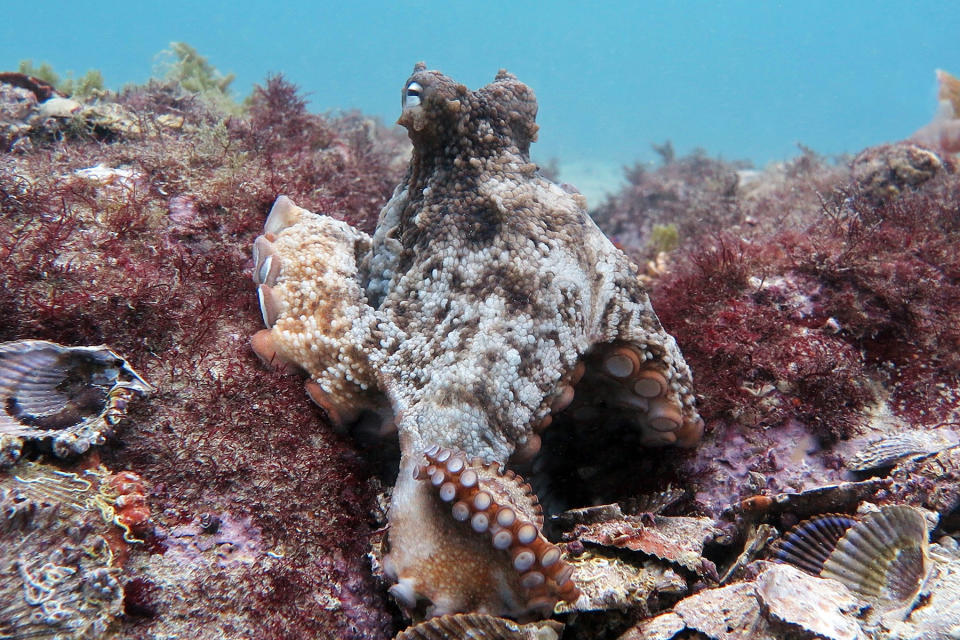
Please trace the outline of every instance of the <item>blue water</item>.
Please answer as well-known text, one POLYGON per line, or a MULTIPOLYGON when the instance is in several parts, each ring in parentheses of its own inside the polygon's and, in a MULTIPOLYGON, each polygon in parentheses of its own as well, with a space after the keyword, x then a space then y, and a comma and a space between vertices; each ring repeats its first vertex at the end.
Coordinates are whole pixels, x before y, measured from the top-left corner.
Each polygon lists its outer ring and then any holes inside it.
POLYGON ((209 1, 152 3, 104 1, 95 2, 4 3, 0 31, 0 67, 14 70, 21 59, 49 62, 59 73, 99 68, 111 88, 149 79, 158 53, 176 39, 193 45, 223 72, 235 72, 234 94, 241 99, 270 72, 282 72, 309 94, 313 110, 357 107, 391 122, 399 114, 401 85, 419 59, 474 88, 489 81, 500 67, 508 68, 536 90, 540 105, 541 137, 533 152, 538 161, 616 165, 655 157, 649 144, 670 139, 680 154, 697 147, 729 159, 749 159, 759 166, 796 155, 798 142, 826 154, 856 151, 868 145, 904 138, 931 118, 935 105, 935 67, 960 72, 960 2, 680 2, 676 3, 536 2, 298 2, 209 1))

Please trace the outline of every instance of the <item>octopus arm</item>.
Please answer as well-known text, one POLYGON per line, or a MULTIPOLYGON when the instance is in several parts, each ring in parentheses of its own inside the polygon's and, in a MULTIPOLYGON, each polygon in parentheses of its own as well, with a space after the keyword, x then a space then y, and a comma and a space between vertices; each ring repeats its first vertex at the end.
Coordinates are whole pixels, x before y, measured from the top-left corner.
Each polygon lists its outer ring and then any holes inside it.
POLYGON ((254 278, 257 283, 262 316, 267 328, 253 337, 253 348, 262 359, 280 365, 292 364, 304 369, 312 380, 306 385, 309 395, 326 410, 335 424, 349 423, 360 410, 373 404, 369 397, 375 387, 375 378, 368 356, 376 334, 376 316, 360 283, 358 257, 367 254, 372 242, 368 235, 332 217, 313 213, 295 205, 282 195, 275 204, 260 236, 254 244, 254 278))

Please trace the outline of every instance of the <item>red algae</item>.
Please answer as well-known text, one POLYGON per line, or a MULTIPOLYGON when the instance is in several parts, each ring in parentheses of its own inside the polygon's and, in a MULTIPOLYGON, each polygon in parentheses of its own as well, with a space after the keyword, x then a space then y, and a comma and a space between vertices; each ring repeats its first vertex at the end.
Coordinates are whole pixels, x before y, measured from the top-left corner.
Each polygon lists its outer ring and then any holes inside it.
MULTIPOLYGON (((0 132, 0 305, 0 341, 37 338, 73 345, 105 343, 124 355, 158 392, 135 404, 96 459, 114 470, 125 522, 139 542, 124 545, 122 612, 110 629, 121 637, 387 638, 398 629, 396 614, 366 557, 381 521, 375 461, 332 427, 304 393, 300 379, 262 366, 247 344, 261 322, 250 280, 249 249, 278 193, 368 231, 406 166, 406 138, 359 113, 311 115, 294 84, 273 75, 255 89, 246 112, 229 114, 173 82, 156 82, 82 104, 70 118, 37 118, 37 102, 9 92, 25 112, 20 126, 0 132)), ((665 329, 675 336, 691 368, 707 434, 700 448, 637 460, 613 437, 589 445, 617 470, 605 476, 575 442, 550 461, 552 428, 543 433, 545 455, 531 464, 556 476, 556 494, 579 506, 603 499, 636 505, 672 492, 671 515, 710 515, 739 541, 746 536, 746 523, 788 524, 806 516, 801 500, 777 502, 778 497, 850 479, 844 465, 863 441, 909 429, 947 431, 960 415, 960 180, 954 159, 914 144, 870 148, 851 161, 829 162, 806 150, 791 163, 761 171, 696 155, 677 159, 663 146, 663 167, 631 169, 627 187, 593 212, 600 226, 648 270, 651 298, 665 329)), ((859 489, 843 510, 862 499, 919 504, 946 515, 957 510, 957 450, 947 448, 859 489)), ((596 612, 569 620, 566 638, 615 637, 640 615, 638 607, 626 613, 596 612)), ((703 568, 733 564, 719 534, 680 582, 701 590, 717 579, 703 568)), ((572 536, 566 548, 593 563, 603 551, 572 536)), ((680 594, 642 604, 645 614, 667 609, 680 594)), ((651 528, 659 521, 638 507, 628 516, 651 528)))
POLYGON ((659 225, 672 225, 681 244, 690 238, 706 233, 722 231, 742 221, 742 212, 736 205, 735 196, 739 179, 738 172, 748 170, 749 162, 727 163, 713 159, 699 151, 685 157, 674 158, 670 142, 656 148, 663 158, 663 165, 653 170, 641 163, 625 169, 624 174, 627 185, 591 211, 591 215, 609 237, 641 264, 656 255, 655 229, 659 225))
MULTIPOLYGON (((694 240, 668 275, 656 281, 652 294, 665 327, 676 335, 699 380, 704 415, 716 419, 738 418, 746 412, 770 424, 792 417, 810 425, 819 436, 830 438, 850 436, 858 413, 874 394, 864 386, 869 379, 884 382, 891 376, 893 399, 921 398, 930 407, 938 404, 929 391, 936 382, 949 382, 958 371, 956 314, 960 311, 956 256, 946 248, 957 244, 960 219, 956 198, 960 182, 947 166, 934 178, 932 172, 914 184, 887 184, 893 198, 883 199, 871 177, 867 185, 850 178, 838 180, 817 206, 810 206, 785 229, 770 232, 763 222, 780 218, 783 210, 803 210, 790 201, 778 202, 774 211, 743 193, 737 206, 759 223, 717 235, 709 230, 694 240)), ((874 153, 889 156, 900 149, 895 146, 874 153)), ((918 154, 926 171, 930 171, 925 153, 918 154)), ((903 406, 918 411, 916 400, 903 406)))
MULTIPOLYGON (((960 381, 960 328, 954 320, 960 315, 960 263, 953 247, 960 246, 960 181, 952 159, 903 143, 867 149, 847 166, 831 164, 808 153, 792 163, 757 174, 728 193, 697 191, 700 211, 718 210, 718 220, 708 217, 699 228, 681 220, 676 224, 689 234, 670 255, 661 254, 650 272, 651 298, 665 328, 675 336, 694 374, 701 412, 713 436, 687 463, 698 487, 712 487, 698 494, 699 507, 715 514, 736 495, 783 490, 844 479, 836 460, 850 450, 844 441, 899 428, 929 429, 957 419, 960 381), (713 459, 725 460, 730 470, 721 472, 713 459)), ((661 184, 680 165, 678 161, 642 178, 647 185, 661 184)), ((636 186, 611 199, 622 211, 650 206, 625 203, 636 186)), ((627 251, 650 255, 650 248, 627 246, 627 251)), ((709 164, 706 176, 716 176, 718 164, 709 164)), ((671 218, 657 214, 659 224, 671 224, 671 218)))
POLYGON ((228 635, 265 638, 377 638, 391 635, 391 615, 369 571, 367 536, 374 527, 375 496, 368 469, 347 440, 331 431, 295 380, 261 368, 245 339, 260 323, 255 297, 250 295, 249 248, 278 190, 369 229, 399 176, 406 151, 401 137, 360 114, 320 116, 307 113, 294 85, 274 76, 255 92, 249 115, 228 115, 174 84, 154 83, 85 104, 71 120, 26 118, 0 161, 0 301, 8 311, 0 321, 0 340, 39 338, 67 344, 108 344, 125 355, 159 391, 148 402, 138 403, 100 455, 107 467, 133 470, 143 482, 127 491, 125 521, 146 542, 132 547, 125 568, 124 609, 117 631, 128 638, 185 635, 200 638, 228 635), (191 557, 175 552, 171 536, 185 523, 211 514, 220 523, 249 523, 220 533, 200 531, 195 538, 207 540, 191 557))

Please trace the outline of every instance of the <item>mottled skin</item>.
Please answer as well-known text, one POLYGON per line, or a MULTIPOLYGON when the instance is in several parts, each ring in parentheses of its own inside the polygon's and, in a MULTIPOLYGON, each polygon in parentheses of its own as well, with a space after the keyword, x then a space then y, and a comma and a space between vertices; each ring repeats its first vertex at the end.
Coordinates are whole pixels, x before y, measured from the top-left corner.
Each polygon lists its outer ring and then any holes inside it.
POLYGON ((585 201, 543 177, 529 158, 529 144, 536 139, 536 101, 532 90, 504 71, 492 83, 474 92, 443 75, 419 65, 404 87, 404 110, 398 122, 407 128, 414 147, 409 173, 382 212, 373 238, 326 217, 310 214, 281 197, 272 212, 255 255, 265 321, 273 328, 254 337, 254 347, 263 358, 296 363, 311 375, 308 391, 337 420, 348 422, 361 407, 378 407, 378 388, 399 432, 402 460, 390 510, 388 574, 403 585, 393 593, 408 606, 421 596, 433 603, 428 612, 481 611, 501 615, 522 615, 528 607, 510 564, 449 514, 425 482, 411 475, 429 445, 455 447, 469 456, 506 463, 512 454, 534 455, 550 414, 568 406, 587 357, 587 380, 604 384, 585 388, 629 415, 647 444, 695 444, 703 428, 694 408, 690 374, 673 339, 663 331, 630 261, 606 239, 586 213, 585 201), (658 380, 646 396, 634 393, 646 376, 658 380), (589 363, 615 363, 612 378, 589 363), (605 352, 628 354, 604 360, 605 352))

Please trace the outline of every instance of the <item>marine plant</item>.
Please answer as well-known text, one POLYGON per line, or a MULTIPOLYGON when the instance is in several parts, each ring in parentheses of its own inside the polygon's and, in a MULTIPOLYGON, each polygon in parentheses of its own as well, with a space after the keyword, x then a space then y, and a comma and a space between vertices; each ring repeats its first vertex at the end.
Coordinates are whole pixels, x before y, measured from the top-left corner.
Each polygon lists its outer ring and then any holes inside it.
POLYGON ((170 64, 165 74, 165 79, 176 82, 186 90, 197 93, 216 92, 228 98, 230 92, 230 86, 236 76, 231 73, 224 75, 210 63, 207 57, 200 55, 196 49, 186 42, 170 42, 170 49, 168 53, 173 56, 176 60, 170 64))
MULTIPOLYGON (((355 114, 322 116, 307 113, 293 84, 269 80, 251 112, 266 129, 252 128, 246 116, 230 115, 175 84, 152 82, 103 101, 124 110, 125 118, 105 138, 37 136, 0 159, 0 302, 15 312, 0 315, 0 340, 40 338, 71 345, 107 344, 130 357, 131 365, 159 390, 150 402, 135 407, 100 454, 109 467, 136 468, 150 488, 146 497, 154 514, 152 529, 132 534, 146 541, 130 557, 141 582, 128 586, 124 630, 136 634, 197 632, 174 613, 177 602, 196 602, 195 620, 211 622, 232 610, 257 637, 387 637, 390 618, 365 566, 366 539, 356 533, 371 530, 369 512, 375 508, 369 474, 348 441, 326 428, 297 383, 259 368, 245 338, 260 322, 255 299, 250 295, 249 246, 279 188, 328 211, 363 222, 374 217, 398 177, 405 148, 384 126, 355 114), (218 537, 198 526, 195 543, 181 554, 172 532, 204 514, 209 522, 223 520, 225 533, 218 537), (294 115, 307 133, 285 142, 282 119, 294 115), (262 541, 244 554, 217 555, 228 546, 243 547, 250 540, 262 541), (203 597, 212 590, 231 595, 230 605, 203 597), (318 598, 331 604, 319 615, 313 607, 318 598), (265 609, 276 612, 267 619, 254 613, 265 609), (230 522, 250 522, 234 532, 230 522), (183 565, 196 571, 184 577, 183 565)), ((129 518, 131 530, 143 516, 131 496, 129 518)))
POLYGON ((68 95, 79 99, 83 99, 96 96, 100 94, 104 91, 104 79, 100 70, 92 69, 74 80, 68 72, 68 76, 57 88, 68 95))
POLYGON ((655 224, 651 230, 649 244, 652 249, 658 253, 664 253, 672 251, 679 246, 680 240, 679 233, 676 224, 655 224))
POLYGON ((72 71, 68 71, 66 77, 61 79, 49 63, 45 62, 35 67, 32 60, 21 60, 18 66, 18 72, 41 79, 49 84, 62 93, 80 99, 84 99, 98 95, 104 91, 104 79, 100 70, 93 69, 89 70, 83 75, 75 79, 72 71))
POLYGON ((652 293, 664 324, 676 334, 701 385, 706 419, 734 420, 750 425, 770 425, 796 418, 826 440, 851 436, 860 422, 864 405, 880 399, 874 393, 879 383, 892 390, 891 399, 897 411, 919 422, 931 422, 951 405, 943 394, 960 376, 957 324, 951 321, 960 310, 957 257, 945 247, 959 243, 956 175, 948 166, 922 185, 896 192, 899 196, 880 201, 849 173, 817 169, 815 162, 799 173, 808 181, 811 172, 832 176, 832 190, 814 202, 798 190, 791 202, 785 187, 797 178, 786 177, 778 200, 753 198, 748 189, 736 196, 735 207, 754 220, 776 220, 783 210, 791 212, 780 230, 763 223, 718 235, 699 235, 670 273, 657 283, 652 293))
POLYGON ((673 227, 682 243, 726 229, 742 222, 743 212, 736 205, 735 195, 739 179, 738 172, 748 167, 748 162, 729 163, 709 158, 702 150, 680 158, 675 156, 672 145, 668 142, 661 146, 655 146, 663 161, 662 165, 654 169, 643 163, 624 168, 624 176, 627 183, 620 192, 612 195, 591 210, 591 215, 601 228, 614 239, 640 264, 656 257, 657 252, 662 251, 659 244, 663 237, 654 237, 656 228, 673 227))
POLYGON ((19 61, 18 72, 38 78, 51 85, 55 86, 60 82, 60 78, 51 65, 47 62, 42 62, 39 66, 35 66, 32 60, 28 59, 19 61))

